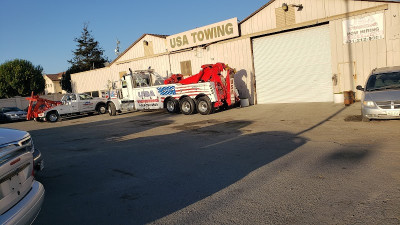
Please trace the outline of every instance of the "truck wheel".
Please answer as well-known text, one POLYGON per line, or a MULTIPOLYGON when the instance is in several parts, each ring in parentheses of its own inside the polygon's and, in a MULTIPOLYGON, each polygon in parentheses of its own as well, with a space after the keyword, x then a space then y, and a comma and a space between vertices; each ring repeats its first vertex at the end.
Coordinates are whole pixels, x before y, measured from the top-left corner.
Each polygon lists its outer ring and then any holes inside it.
POLYGON ((106 105, 102 104, 98 106, 97 111, 99 114, 105 114, 107 112, 106 105))
POLYGON ((46 120, 53 123, 58 121, 59 119, 59 114, 57 112, 53 111, 54 112, 50 112, 48 113, 46 118, 48 119, 46 120))
POLYGON ((177 113, 179 110, 179 102, 175 99, 174 98, 170 98, 170 100, 169 98, 165 104, 165 107, 168 112, 171 113, 177 113))
POLYGON ((188 115, 193 114, 195 110, 196 105, 193 99, 189 97, 184 97, 180 102, 180 108, 183 114, 188 115))
POLYGON ((200 114, 204 115, 208 115, 208 114, 212 113, 213 109, 212 104, 210 100, 207 96, 203 96, 199 98, 198 97, 197 104, 197 110, 200 114))
POLYGON ((116 114, 116 108, 114 104, 115 103, 110 102, 108 105, 108 112, 110 116, 115 116, 116 114))

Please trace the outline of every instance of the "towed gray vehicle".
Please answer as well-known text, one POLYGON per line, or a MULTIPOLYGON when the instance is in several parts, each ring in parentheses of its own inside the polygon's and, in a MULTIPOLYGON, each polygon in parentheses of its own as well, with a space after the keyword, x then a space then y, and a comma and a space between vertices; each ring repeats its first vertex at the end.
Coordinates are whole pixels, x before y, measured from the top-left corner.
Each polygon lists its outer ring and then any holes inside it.
POLYGON ((374 69, 367 80, 365 87, 360 86, 362 85, 357 86, 357 90, 363 91, 361 102, 361 109, 363 121, 368 121, 372 119, 400 119, 400 65, 395 67, 389 67, 374 69))
POLYGON ((35 180, 34 175, 34 161, 33 157, 34 147, 32 139, 28 132, 12 129, 0 128, 0 224, 32 224, 39 213, 44 199, 45 190, 42 184, 35 180))
POLYGON ((24 111, 16 107, 2 107, 4 108, 0 108, 0 121, 3 122, 8 122, 22 120, 26 120, 27 112, 24 111))

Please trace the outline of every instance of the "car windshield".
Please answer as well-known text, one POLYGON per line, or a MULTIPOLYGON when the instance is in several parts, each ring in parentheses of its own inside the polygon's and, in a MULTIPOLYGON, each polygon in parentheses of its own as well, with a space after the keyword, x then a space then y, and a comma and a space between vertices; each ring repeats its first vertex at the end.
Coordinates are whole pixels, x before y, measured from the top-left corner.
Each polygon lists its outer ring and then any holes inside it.
POLYGON ((6 107, 2 109, 2 111, 3 113, 15 111, 22 111, 22 110, 16 107, 6 107))
POLYGON ((373 91, 389 89, 400 89, 400 70, 399 72, 395 72, 379 74, 372 74, 368 80, 366 87, 366 91, 373 91))

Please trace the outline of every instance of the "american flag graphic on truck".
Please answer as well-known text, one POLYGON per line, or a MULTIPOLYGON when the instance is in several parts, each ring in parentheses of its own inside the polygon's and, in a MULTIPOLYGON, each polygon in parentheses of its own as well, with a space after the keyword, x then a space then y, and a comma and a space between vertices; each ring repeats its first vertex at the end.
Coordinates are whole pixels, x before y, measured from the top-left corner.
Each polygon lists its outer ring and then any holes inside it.
POLYGON ((192 85, 173 85, 157 87, 157 90, 160 95, 162 102, 163 102, 165 98, 171 96, 176 99, 178 99, 182 96, 185 95, 189 96, 193 98, 200 94, 210 95, 213 94, 211 90, 212 88, 209 82, 205 83, 203 83, 192 85))

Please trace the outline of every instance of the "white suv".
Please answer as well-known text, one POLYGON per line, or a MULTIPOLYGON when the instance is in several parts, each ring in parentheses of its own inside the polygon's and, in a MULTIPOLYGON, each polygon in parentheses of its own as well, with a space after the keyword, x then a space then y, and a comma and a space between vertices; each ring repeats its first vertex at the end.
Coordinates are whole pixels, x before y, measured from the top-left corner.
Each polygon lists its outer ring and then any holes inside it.
POLYGON ((0 128, 0 224, 30 224, 33 222, 40 211, 44 198, 45 191, 43 185, 34 179, 34 165, 33 156, 34 146, 30 134, 24 131, 16 130, 12 129, 0 128))

